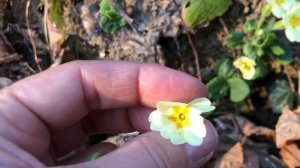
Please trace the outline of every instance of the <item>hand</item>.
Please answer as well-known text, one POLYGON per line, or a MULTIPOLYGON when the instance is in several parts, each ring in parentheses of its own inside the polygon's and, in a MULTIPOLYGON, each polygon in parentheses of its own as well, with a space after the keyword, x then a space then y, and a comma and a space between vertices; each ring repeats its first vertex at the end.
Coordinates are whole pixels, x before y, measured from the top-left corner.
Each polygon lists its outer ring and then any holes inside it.
POLYGON ((173 146, 169 141, 164 139, 156 132, 149 132, 148 116, 155 106, 156 102, 165 100, 187 102, 199 97, 208 96, 204 85, 198 80, 186 74, 153 64, 145 64, 122 62, 77 61, 66 64, 54 69, 51 69, 18 82, 0 91, 0 167, 35 167, 58 166, 64 163, 72 164, 85 160, 86 154, 95 151, 110 151, 114 149, 113 144, 99 144, 76 156, 60 162, 57 159, 80 147, 86 143, 88 136, 94 133, 107 133, 112 134, 116 133, 138 131, 144 133, 124 146, 109 153, 93 161, 77 164, 76 167, 163 167, 197 167, 202 165, 210 159, 217 145, 217 135, 213 127, 209 122, 205 121, 207 128, 207 134, 202 145, 198 147, 192 147, 188 145, 173 146))

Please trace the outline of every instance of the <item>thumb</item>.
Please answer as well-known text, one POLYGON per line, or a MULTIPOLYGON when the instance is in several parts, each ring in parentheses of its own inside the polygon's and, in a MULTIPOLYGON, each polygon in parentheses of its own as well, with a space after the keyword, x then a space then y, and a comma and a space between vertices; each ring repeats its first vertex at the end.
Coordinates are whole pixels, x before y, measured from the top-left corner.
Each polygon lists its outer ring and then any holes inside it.
MULTIPOLYGON (((163 139, 158 132, 149 132, 141 135, 135 139, 124 146, 102 157, 97 160, 91 162, 80 164, 84 167, 95 167, 99 166, 108 167, 123 167, 127 168, 138 167, 150 168, 154 167, 159 168, 165 168, 170 167, 174 168, 191 167, 197 167, 201 166, 209 160, 212 156, 213 152, 216 148, 218 141, 218 137, 216 132, 214 128, 210 122, 205 121, 206 128, 207 130, 207 134, 201 146, 193 147, 187 144, 181 145, 174 145, 168 140, 163 139)), ((80 165, 77 166, 81 167, 80 165)))

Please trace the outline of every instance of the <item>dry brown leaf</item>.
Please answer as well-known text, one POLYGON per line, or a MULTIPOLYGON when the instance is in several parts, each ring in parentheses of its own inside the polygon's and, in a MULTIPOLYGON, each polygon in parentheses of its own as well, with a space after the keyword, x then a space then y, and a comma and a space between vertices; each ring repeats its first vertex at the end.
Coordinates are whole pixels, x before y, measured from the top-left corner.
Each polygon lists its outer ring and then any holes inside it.
POLYGON ((223 120, 227 120, 231 121, 236 128, 234 129, 236 130, 240 130, 243 135, 244 136, 248 137, 252 135, 265 138, 272 142, 274 142, 275 136, 275 131, 271 129, 265 127, 257 126, 251 122, 247 119, 243 117, 235 115, 226 115, 221 117, 219 117, 223 120))
POLYGON ((289 141, 300 140, 300 108, 296 109, 295 111, 291 111, 288 106, 285 109, 284 107, 282 114, 279 119, 276 125, 276 144, 278 148, 280 148, 289 141))
POLYGON ((241 168, 243 166, 244 158, 243 154, 243 150, 242 146, 240 142, 238 142, 223 156, 220 162, 220 168, 241 168))
POLYGON ((293 143, 291 144, 285 144, 281 149, 280 154, 282 158, 282 159, 286 165, 290 168, 295 168, 300 167, 300 151, 297 145, 298 144, 293 143))

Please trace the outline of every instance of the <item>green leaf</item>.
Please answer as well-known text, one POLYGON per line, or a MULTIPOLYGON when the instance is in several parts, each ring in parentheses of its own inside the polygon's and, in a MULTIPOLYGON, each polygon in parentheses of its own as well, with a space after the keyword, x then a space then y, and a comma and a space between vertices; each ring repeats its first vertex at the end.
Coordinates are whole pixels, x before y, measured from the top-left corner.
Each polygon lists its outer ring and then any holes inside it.
POLYGON ((226 42, 228 47, 233 49, 241 47, 244 43, 244 40, 245 34, 241 32, 231 32, 233 33, 229 33, 226 38, 226 42))
POLYGON ((255 54, 259 57, 261 57, 265 54, 264 49, 260 48, 257 48, 255 53, 257 53, 255 54))
POLYGON ((272 5, 268 4, 264 6, 262 10, 261 17, 267 17, 271 15, 272 11, 272 5))
POLYGON ((187 26, 192 28, 200 24, 213 19, 227 11, 231 3, 231 0, 180 0, 184 3, 184 7, 182 13, 182 17, 184 21, 187 26))
POLYGON ((220 77, 216 77, 214 78, 207 83, 208 93, 209 91, 209 97, 214 100, 218 100, 222 98, 227 95, 229 88, 228 84, 226 80, 220 77))
POLYGON ((243 46, 243 53, 244 55, 249 57, 253 57, 254 54, 255 56, 254 51, 255 53, 255 47, 249 43, 243 46))
POLYGON ((234 77, 234 78, 229 79, 228 81, 230 88, 230 97, 231 101, 235 102, 239 102, 242 101, 249 95, 250 91, 249 85, 243 80, 239 78, 234 77))
POLYGON ((257 59, 256 62, 255 70, 255 74, 253 78, 254 79, 266 77, 264 76, 267 74, 268 70, 268 64, 263 60, 261 60, 257 59))
POLYGON ((277 48, 278 51, 274 51, 274 48, 273 51, 271 47, 271 55, 273 58, 274 59, 281 64, 285 65, 288 64, 292 63, 294 59, 293 58, 293 52, 291 48, 288 44, 282 42, 278 42, 274 45, 276 45, 284 51, 279 51, 279 49, 277 48), (273 53, 276 52, 278 53, 273 53))
POLYGON ((285 50, 279 45, 272 45, 274 46, 270 46, 272 47, 270 48, 273 54, 277 56, 279 56, 285 54, 285 50))
POLYGON ((269 18, 267 23, 263 28, 266 30, 264 31, 270 32, 275 31, 273 29, 277 21, 278 20, 274 17, 270 17, 272 18, 269 18))
POLYGON ((246 21, 243 27, 243 31, 246 33, 253 32, 255 31, 257 26, 255 21, 253 20, 248 20, 250 21, 246 21))
POLYGON ((269 99, 272 109, 274 113, 281 113, 282 110, 285 106, 290 105, 292 104, 293 100, 293 94, 290 87, 288 82, 285 80, 278 80, 273 84, 272 84, 269 90, 269 99))
POLYGON ((219 77, 221 77, 225 79, 229 78, 234 75, 234 68, 232 63, 230 59, 228 58, 222 58, 224 59, 220 59, 217 64, 215 68, 216 72, 217 73, 219 77))
POLYGON ((251 43, 254 45, 260 48, 264 48, 268 47, 272 44, 274 43, 277 38, 277 36, 273 33, 269 33, 262 35, 258 35, 255 37, 253 42, 251 43))
POLYGON ((272 26, 274 27, 271 29, 276 31, 277 30, 284 30, 285 28, 284 24, 282 20, 278 21, 272 26))

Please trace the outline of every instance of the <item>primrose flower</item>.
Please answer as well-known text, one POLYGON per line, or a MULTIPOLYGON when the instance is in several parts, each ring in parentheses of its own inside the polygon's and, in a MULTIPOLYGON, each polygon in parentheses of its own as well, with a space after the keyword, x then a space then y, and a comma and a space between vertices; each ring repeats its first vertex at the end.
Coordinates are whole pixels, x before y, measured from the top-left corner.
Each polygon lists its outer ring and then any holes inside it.
POLYGON ((295 6, 283 16, 283 22, 285 26, 285 33, 290 42, 300 42, 300 3, 296 3, 298 4, 295 6))
POLYGON ((255 66, 256 64, 254 60, 248 57, 242 56, 244 57, 240 57, 236 60, 235 60, 233 64, 235 68, 239 69, 242 73, 243 78, 247 80, 251 80, 254 77, 255 73, 255 66))
POLYGON ((173 144, 177 145, 186 143, 186 142, 193 146, 197 146, 202 145, 203 139, 206 135, 206 128, 204 124, 204 120, 202 116, 200 116, 201 113, 213 111, 215 108, 207 98, 198 98, 188 104, 175 102, 158 102, 156 106, 157 106, 157 110, 153 111, 149 116, 150 128, 155 131, 159 131, 162 137, 166 139, 170 139, 173 144))
POLYGON ((271 4, 272 8, 272 12, 276 17, 280 18, 284 16, 288 10, 290 10, 291 7, 296 4, 296 0, 267 0, 268 3, 271 4))

